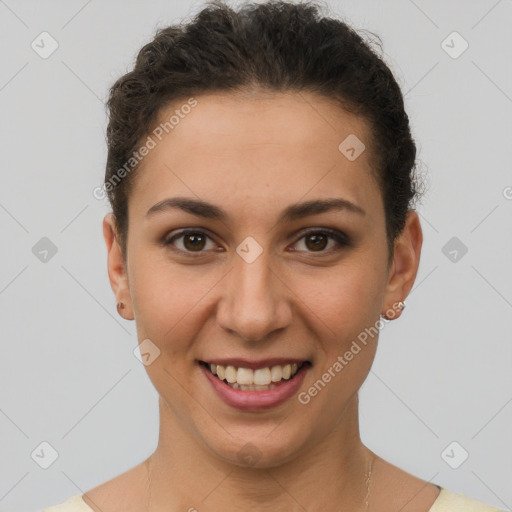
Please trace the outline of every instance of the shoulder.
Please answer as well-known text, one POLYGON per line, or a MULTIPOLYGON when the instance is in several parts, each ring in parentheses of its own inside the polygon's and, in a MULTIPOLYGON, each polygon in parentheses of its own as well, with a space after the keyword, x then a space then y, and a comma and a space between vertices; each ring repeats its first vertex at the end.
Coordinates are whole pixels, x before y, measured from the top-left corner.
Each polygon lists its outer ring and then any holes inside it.
POLYGON ((429 512, 505 512, 461 494, 456 493, 441 487, 441 491, 437 499, 434 503, 429 512))
POLYGON ((50 507, 42 510, 42 512, 91 512, 92 510, 84 501, 81 494, 77 494, 70 497, 64 502, 50 507))

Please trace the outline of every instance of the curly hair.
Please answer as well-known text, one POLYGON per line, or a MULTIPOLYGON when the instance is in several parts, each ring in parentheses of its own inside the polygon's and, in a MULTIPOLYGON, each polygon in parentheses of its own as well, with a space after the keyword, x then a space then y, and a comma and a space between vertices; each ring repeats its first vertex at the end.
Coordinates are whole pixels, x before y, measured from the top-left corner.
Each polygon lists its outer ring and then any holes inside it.
POLYGON ((383 198, 388 246, 392 255, 394 241, 405 225, 406 215, 420 193, 416 170, 416 146, 412 136, 401 90, 389 68, 375 50, 352 28, 342 20, 322 16, 320 5, 310 1, 295 3, 281 0, 244 4, 237 11, 220 0, 212 0, 188 23, 168 26, 157 30, 154 39, 139 50, 133 70, 120 77, 111 87, 107 105, 109 116, 107 131, 108 152, 104 182, 115 219, 117 234, 125 259, 128 227, 128 199, 139 165, 133 157, 135 151, 152 130, 162 110, 174 102, 207 92, 238 92, 259 90, 272 92, 305 91, 314 92, 334 101, 348 111, 362 117, 370 128, 370 143, 376 177, 383 198), (132 161, 133 170, 125 168, 128 161, 132 161))

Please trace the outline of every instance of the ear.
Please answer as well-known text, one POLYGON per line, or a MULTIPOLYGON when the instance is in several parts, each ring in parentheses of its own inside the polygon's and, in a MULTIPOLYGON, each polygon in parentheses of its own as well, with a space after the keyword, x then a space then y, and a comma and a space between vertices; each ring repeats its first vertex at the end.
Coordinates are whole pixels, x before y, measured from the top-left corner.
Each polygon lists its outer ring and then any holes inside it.
POLYGON ((113 214, 109 213, 103 218, 103 234, 107 250, 107 265, 110 284, 116 298, 117 305, 121 302, 125 305, 122 309, 118 308, 119 314, 125 319, 130 320, 134 319, 132 302, 129 288, 128 277, 125 260, 118 240, 116 223, 113 214))
POLYGON ((421 249, 423 240, 423 235, 418 214, 413 210, 409 210, 407 214, 406 221, 404 228, 394 243, 394 253, 392 263, 390 267, 384 300, 384 310, 381 314, 386 317, 385 312, 391 313, 393 311, 391 318, 399 318, 402 309, 398 307, 398 303, 405 300, 414 284, 419 266, 421 249))

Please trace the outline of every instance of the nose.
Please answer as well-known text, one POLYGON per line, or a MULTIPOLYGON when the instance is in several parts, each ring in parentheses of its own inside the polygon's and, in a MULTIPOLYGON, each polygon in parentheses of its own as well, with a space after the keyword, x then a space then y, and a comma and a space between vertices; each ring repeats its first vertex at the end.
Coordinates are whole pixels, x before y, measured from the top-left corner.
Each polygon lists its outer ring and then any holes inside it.
POLYGON ((292 311, 291 298, 293 294, 286 284, 286 278, 270 267, 270 260, 267 256, 268 251, 264 251, 255 261, 249 263, 235 253, 232 270, 225 276, 223 294, 217 309, 217 321, 220 327, 246 341, 264 341, 275 331, 286 328, 292 321, 292 311))

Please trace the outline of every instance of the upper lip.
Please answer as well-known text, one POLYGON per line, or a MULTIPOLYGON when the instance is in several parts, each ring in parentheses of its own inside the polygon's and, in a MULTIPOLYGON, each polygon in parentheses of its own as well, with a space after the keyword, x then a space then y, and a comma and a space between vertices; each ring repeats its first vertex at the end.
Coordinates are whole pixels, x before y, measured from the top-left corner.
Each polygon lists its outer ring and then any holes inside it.
POLYGON ((200 360, 203 362, 209 364, 214 364, 224 366, 233 366, 238 368, 243 367, 241 368, 255 369, 276 366, 274 365, 299 364, 305 362, 310 362, 304 358, 301 359, 297 358, 272 358, 262 359, 257 361, 240 358, 220 358, 222 359, 200 360))

